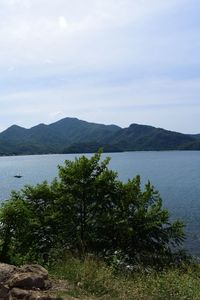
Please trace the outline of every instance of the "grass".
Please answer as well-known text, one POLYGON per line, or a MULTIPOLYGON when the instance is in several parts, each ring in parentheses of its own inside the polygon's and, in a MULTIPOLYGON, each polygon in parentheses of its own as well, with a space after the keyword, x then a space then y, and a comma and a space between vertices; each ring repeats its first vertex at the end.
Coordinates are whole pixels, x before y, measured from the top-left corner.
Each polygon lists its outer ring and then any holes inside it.
POLYGON ((161 272, 150 271, 146 273, 142 271, 126 276, 116 272, 110 267, 106 266, 103 262, 90 258, 85 259, 84 261, 74 258, 68 258, 65 263, 59 264, 53 267, 50 272, 55 278, 67 280, 69 283, 71 288, 63 294, 81 299, 93 299, 110 300, 114 299, 125 300, 177 300, 191 299, 200 300, 200 265, 187 265, 180 268, 172 269, 167 269, 161 272))

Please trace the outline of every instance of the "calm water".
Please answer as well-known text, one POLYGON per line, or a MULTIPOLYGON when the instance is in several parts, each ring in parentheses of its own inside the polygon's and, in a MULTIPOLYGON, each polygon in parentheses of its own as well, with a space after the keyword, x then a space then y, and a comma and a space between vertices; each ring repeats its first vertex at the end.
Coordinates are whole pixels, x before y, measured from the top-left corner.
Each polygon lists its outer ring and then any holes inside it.
MULTIPOLYGON (((119 178, 124 181, 140 173, 143 182, 150 180, 160 192, 163 199, 163 205, 170 210, 172 218, 182 218, 186 224, 187 239, 186 246, 191 253, 200 256, 200 152, 196 151, 168 151, 166 152, 139 152, 115 153, 103 155, 104 157, 109 155, 111 158, 110 167, 119 173, 119 178)), ((35 184, 45 180, 51 181, 57 174, 57 165, 62 165, 65 159, 74 159, 75 155, 54 155, 6 157, 0 157, 0 201, 8 198, 11 190, 18 190, 26 184, 35 184), (20 179, 17 179, 12 176, 20 173, 24 176, 20 179)))

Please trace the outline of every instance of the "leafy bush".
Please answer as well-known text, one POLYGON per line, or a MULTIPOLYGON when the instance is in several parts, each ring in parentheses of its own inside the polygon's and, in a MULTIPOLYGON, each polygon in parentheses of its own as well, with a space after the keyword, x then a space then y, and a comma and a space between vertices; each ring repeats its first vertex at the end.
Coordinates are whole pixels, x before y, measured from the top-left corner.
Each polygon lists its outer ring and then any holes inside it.
POLYGON ((162 201, 158 193, 151 184, 147 183, 142 191, 139 175, 126 183, 119 180, 116 172, 108 169, 109 159, 101 160, 101 152, 89 158, 83 156, 72 161, 65 161, 64 166, 59 166, 59 177, 50 184, 46 182, 35 186, 26 186, 19 192, 13 192, 10 199, 3 204, 0 211, 0 220, 1 260, 19 263, 26 261, 48 261, 68 250, 80 257, 85 257, 88 253, 92 253, 99 257, 107 257, 112 261, 113 255, 120 254, 119 262, 135 264, 154 265, 162 266, 180 258, 174 249, 181 244, 184 239, 183 226, 181 221, 170 222, 168 211, 162 208, 162 201))

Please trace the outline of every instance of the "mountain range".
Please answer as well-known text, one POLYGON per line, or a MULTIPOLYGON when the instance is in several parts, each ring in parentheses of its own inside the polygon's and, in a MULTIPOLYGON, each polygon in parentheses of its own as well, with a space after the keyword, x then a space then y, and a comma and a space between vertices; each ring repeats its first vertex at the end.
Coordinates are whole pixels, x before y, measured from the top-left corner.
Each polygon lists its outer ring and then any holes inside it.
POLYGON ((17 125, 13 125, 4 131, 0 133, 0 155, 15 155, 38 154, 63 153, 84 153, 95 152, 101 147, 106 152, 136 151, 167 150, 200 150, 200 134, 193 135, 185 134, 145 125, 133 124, 126 128, 122 128, 116 125, 108 125, 92 123, 80 120, 76 118, 65 118, 48 125, 44 124, 40 124, 29 129, 24 128, 17 125))

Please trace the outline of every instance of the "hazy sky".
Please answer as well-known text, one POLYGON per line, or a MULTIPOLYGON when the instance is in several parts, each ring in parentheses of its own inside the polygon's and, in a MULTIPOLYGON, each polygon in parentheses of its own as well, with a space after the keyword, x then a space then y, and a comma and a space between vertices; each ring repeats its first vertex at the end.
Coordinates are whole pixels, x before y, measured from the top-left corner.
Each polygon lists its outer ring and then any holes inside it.
POLYGON ((50 123, 67 116, 100 123, 115 123, 124 127, 132 123, 148 124, 188 133, 200 133, 200 0, 39 0, 0 0, 0 131, 14 123, 22 126, 29 127, 41 122, 50 123))

